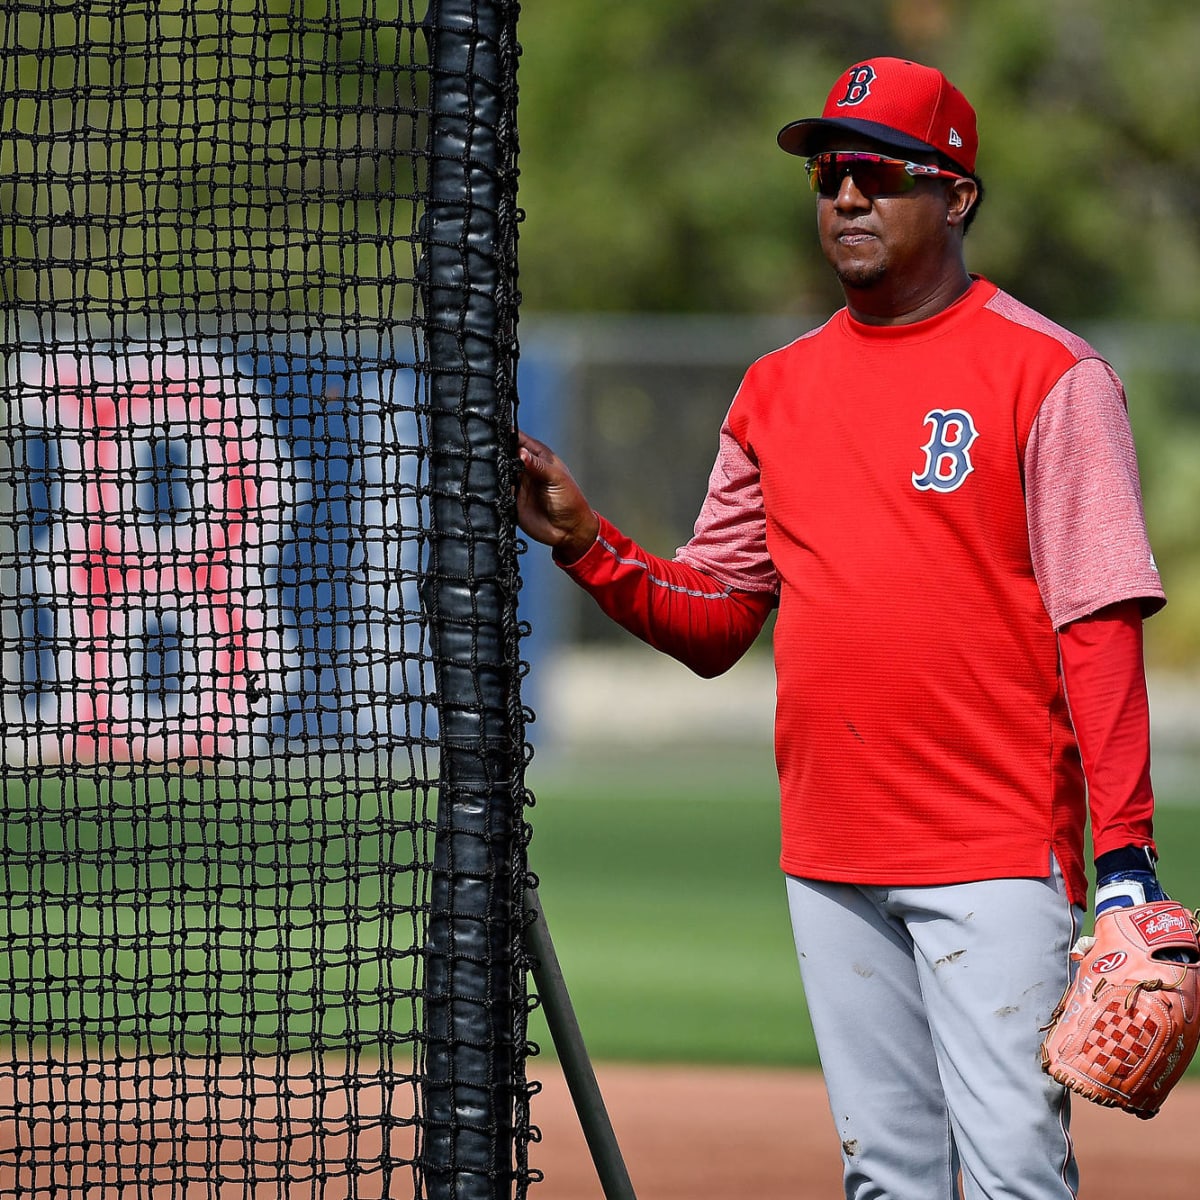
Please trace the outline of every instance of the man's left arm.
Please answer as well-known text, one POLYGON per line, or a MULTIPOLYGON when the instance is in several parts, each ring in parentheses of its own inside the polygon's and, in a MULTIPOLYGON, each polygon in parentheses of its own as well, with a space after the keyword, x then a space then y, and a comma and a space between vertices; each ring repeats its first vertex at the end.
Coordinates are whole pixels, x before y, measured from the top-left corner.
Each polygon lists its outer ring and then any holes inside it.
POLYGON ((1067 624, 1059 633, 1060 658, 1067 698, 1087 780, 1097 880, 1095 908, 1096 916, 1114 907, 1126 907, 1166 898, 1155 874, 1157 854, 1153 837, 1153 793, 1150 774, 1149 709, 1144 665, 1141 602, 1129 599, 1067 624))
POLYGON ((1136 457, 1123 388, 1113 369, 1099 357, 1084 357, 1061 377, 1044 401, 1031 431, 1025 454, 1026 489, 1034 570, 1051 619, 1059 634, 1060 657, 1068 701, 1087 777, 1097 878, 1097 910, 1159 898, 1152 825, 1153 795, 1150 780, 1149 718, 1143 653, 1142 620, 1163 605, 1164 595, 1147 536, 1136 457))

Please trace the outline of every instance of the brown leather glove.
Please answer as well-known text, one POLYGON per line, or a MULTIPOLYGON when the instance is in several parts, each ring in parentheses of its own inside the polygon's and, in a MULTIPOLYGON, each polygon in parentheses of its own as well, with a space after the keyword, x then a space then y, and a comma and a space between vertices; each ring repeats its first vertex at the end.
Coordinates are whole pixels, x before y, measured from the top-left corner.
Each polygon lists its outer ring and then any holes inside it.
POLYGON ((1122 1108, 1144 1119, 1154 1116, 1191 1061, 1200 1040, 1200 915, 1170 900, 1111 910, 1096 918, 1094 937, 1082 937, 1071 952, 1076 974, 1051 1017, 1041 1049, 1042 1068, 1057 1081, 1090 1100, 1103 1105, 1122 1108))

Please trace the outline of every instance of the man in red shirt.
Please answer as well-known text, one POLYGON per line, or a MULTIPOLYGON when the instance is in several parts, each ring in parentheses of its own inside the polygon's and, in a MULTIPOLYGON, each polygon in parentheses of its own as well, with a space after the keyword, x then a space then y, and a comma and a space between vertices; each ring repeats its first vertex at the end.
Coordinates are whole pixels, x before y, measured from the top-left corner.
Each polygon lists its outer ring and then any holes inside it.
POLYGON ((1040 1033, 1064 988, 1086 897, 1083 830, 1090 811, 1097 872, 1097 909, 1163 897, 1155 875, 1142 619, 1164 602, 1148 543, 1123 391, 1113 371, 1087 343, 966 270, 962 240, 980 202, 975 111, 938 70, 878 57, 854 65, 837 80, 821 115, 783 128, 780 147, 807 160, 821 246, 844 291, 846 306, 823 325, 752 364, 731 406, 694 536, 670 561, 649 554, 592 509, 554 451, 523 434, 519 522, 618 623, 706 676, 726 670, 751 644, 773 606, 783 870, 804 986, 842 1147, 847 1198, 954 1200, 960 1176, 965 1197, 1068 1198, 1078 1188, 1065 1091, 1039 1070, 1040 1033))

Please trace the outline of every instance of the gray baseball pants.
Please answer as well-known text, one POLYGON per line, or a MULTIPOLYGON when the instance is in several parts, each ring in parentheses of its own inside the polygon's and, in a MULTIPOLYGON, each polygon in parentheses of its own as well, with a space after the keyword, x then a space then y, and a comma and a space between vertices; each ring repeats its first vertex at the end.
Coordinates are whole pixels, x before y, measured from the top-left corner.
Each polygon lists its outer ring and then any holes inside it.
POLYGON ((833 1117, 841 1141, 846 1200, 957 1200, 960 1174, 964 1200, 1072 1200, 1079 1178, 1070 1139, 1068 1094, 1040 1070, 1041 1031, 1069 980, 1069 951, 1079 930, 1083 910, 1069 903, 1058 866, 1044 879, 1004 879, 943 886, 871 887, 786 878, 793 933, 833 1117))

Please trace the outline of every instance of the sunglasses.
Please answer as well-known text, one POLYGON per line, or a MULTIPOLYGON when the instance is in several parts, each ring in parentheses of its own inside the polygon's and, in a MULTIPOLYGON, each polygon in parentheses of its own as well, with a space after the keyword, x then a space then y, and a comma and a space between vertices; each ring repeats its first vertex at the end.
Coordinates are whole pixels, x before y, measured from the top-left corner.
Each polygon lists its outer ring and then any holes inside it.
POLYGON ((816 154, 805 162, 805 168, 813 191, 826 198, 836 197, 846 176, 850 176, 859 192, 867 199, 910 192, 919 179, 930 178, 962 179, 967 176, 931 165, 862 152, 830 152, 816 154))

